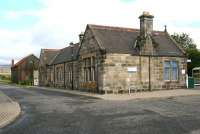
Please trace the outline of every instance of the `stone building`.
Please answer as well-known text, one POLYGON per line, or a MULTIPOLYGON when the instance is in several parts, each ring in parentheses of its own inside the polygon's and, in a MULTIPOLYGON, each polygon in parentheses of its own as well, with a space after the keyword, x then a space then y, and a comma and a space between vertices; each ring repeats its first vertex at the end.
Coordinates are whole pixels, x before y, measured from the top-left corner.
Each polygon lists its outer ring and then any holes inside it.
POLYGON ((51 67, 50 65, 53 60, 59 52, 61 50, 57 49, 41 49, 40 55, 39 68, 39 85, 42 86, 48 86, 52 85, 53 81, 54 80, 50 78, 53 77, 51 71, 51 67))
POLYGON ((53 84, 55 87, 68 88, 73 89, 77 89, 78 85, 78 78, 77 61, 77 54, 79 47, 79 43, 74 44, 72 43, 71 42, 69 46, 62 49, 61 49, 59 53, 55 58, 51 64, 52 71, 54 76, 53 79, 53 84))
POLYGON ((129 91, 129 89, 138 89, 146 91, 157 90, 182 88, 186 86, 185 77, 186 79, 187 61, 186 52, 171 38, 166 29, 163 31, 157 31, 153 30, 153 18, 155 17, 146 12, 145 12, 139 17, 140 21, 140 29, 94 25, 88 24, 84 33, 85 34, 80 34, 80 41, 76 44, 70 44, 70 46, 62 49, 59 52, 52 60, 45 69, 47 73, 47 79, 49 79, 51 84, 47 84, 56 87, 75 89, 86 91, 102 93, 125 93, 129 91))
POLYGON ((38 69, 39 60, 35 55, 31 54, 27 56, 22 59, 15 64, 14 65, 14 61, 12 61, 13 65, 11 67, 11 80, 13 83, 32 84, 33 84, 33 73, 35 70, 39 70, 38 69))
POLYGON ((169 89, 182 88, 186 86, 185 77, 186 72, 187 68, 187 61, 186 54, 182 48, 172 39, 168 33, 166 27, 164 31, 153 31, 153 20, 154 16, 151 15, 147 12, 145 12, 139 17, 140 21, 140 29, 125 28, 119 27, 115 27, 95 25, 87 25, 82 42, 80 48, 78 52, 78 84, 79 82, 78 89, 82 90, 86 90, 94 92, 105 93, 121 93, 128 92, 129 88, 132 87, 143 90, 149 90, 147 91, 156 90, 169 89))

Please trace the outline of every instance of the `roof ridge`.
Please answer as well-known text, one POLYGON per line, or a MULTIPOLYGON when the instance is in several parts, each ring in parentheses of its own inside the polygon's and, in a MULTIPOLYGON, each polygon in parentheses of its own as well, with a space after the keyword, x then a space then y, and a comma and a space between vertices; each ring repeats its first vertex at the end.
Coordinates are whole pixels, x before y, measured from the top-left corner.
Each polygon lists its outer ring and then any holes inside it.
POLYGON ((93 28, 104 29, 113 30, 126 31, 139 31, 139 29, 133 28, 124 27, 116 26, 100 25, 92 24, 88 24, 89 26, 93 28))
MULTIPOLYGON (((63 56, 63 54, 69 54, 71 59, 71 54, 72 54, 70 50, 72 48, 69 46, 66 47, 61 49, 60 50, 56 56, 51 60, 50 65, 54 65, 67 62, 68 59, 64 59, 61 63, 59 60, 60 60, 60 56, 63 56)), ((79 49, 80 45, 79 47, 79 43, 75 43, 73 44, 74 46, 73 55, 75 56, 76 55, 76 51, 78 51, 75 49, 79 49)), ((66 58, 69 56, 64 57, 66 58)))
POLYGON ((61 49, 48 49, 46 48, 41 50, 48 51, 57 51, 61 49))
MULTIPOLYGON (((134 31, 138 32, 141 30, 136 28, 123 27, 119 26, 115 26, 101 25, 92 24, 88 24, 91 28, 106 29, 110 30, 123 31, 134 31)), ((164 33, 164 31, 153 30, 153 33, 157 32, 160 33, 164 33)))
POLYGON ((15 67, 21 63, 27 58, 30 56, 33 56, 31 55, 36 56, 32 53, 24 57, 12 66, 15 67))
MULTIPOLYGON (((61 51, 65 49, 70 48, 70 46, 70 45, 63 48, 59 49, 61 51)), ((75 43, 72 45, 77 46, 79 45, 79 43, 75 43)))

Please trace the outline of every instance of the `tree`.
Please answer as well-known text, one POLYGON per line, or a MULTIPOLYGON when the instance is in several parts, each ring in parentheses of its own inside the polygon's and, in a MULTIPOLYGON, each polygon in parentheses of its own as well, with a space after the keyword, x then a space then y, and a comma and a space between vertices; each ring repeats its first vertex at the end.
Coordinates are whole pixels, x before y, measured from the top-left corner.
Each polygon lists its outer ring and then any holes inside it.
POLYGON ((184 50, 191 49, 196 49, 197 47, 192 38, 190 38, 188 34, 184 33, 181 34, 175 33, 172 35, 171 36, 177 43, 181 45, 181 46, 184 50))
POLYGON ((196 49, 187 49, 186 52, 188 56, 188 59, 191 59, 191 62, 187 64, 189 65, 187 66, 188 68, 188 75, 191 76, 192 76, 192 69, 195 67, 200 67, 200 52, 196 49))
POLYGON ((190 59, 191 59, 191 63, 188 63, 188 75, 191 76, 192 76, 192 69, 195 67, 200 67, 200 53, 197 48, 197 46, 194 42, 192 38, 190 38, 188 34, 184 33, 180 34, 175 33, 172 35, 171 36, 177 43, 181 45, 181 46, 186 52, 189 60, 190 59))

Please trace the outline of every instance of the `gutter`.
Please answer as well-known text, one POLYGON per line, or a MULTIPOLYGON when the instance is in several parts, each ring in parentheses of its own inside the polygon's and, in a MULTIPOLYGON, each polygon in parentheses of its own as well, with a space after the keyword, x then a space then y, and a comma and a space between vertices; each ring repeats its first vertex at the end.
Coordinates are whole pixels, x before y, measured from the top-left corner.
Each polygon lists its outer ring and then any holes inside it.
POLYGON ((151 56, 149 56, 149 91, 152 91, 151 86, 151 56))

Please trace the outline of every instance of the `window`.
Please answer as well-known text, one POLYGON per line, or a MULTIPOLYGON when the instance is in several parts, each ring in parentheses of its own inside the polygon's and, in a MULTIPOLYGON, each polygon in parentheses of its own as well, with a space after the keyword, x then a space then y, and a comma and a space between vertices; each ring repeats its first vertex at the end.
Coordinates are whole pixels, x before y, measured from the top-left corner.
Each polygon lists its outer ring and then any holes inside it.
POLYGON ((64 72, 63 69, 64 71, 63 67, 60 67, 60 81, 63 81, 64 79, 64 72))
POLYGON ((85 58, 83 61, 84 65, 83 70, 84 80, 85 82, 90 81, 95 81, 95 57, 93 56, 94 57, 85 58))
POLYGON ((71 82, 71 71, 69 66, 68 78, 68 82, 71 82))
POLYGON ((63 67, 56 67, 56 77, 57 81, 63 81, 64 79, 63 71, 63 67))
POLYGON ((95 62, 95 57, 92 57, 92 61, 91 72, 91 80, 94 81, 95 81, 95 66, 96 60, 95 62))
POLYGON ((172 67, 172 80, 178 80, 178 65, 176 61, 172 61, 171 63, 172 67))
POLYGON ((178 80, 178 62, 176 61, 165 61, 164 64, 164 80, 178 80))
POLYGON ((59 80, 59 68, 57 66, 56 71, 56 78, 58 82, 59 80))
POLYGON ((69 74, 68 78, 69 82, 72 82, 72 74, 73 76, 72 71, 72 66, 69 66, 69 74))
POLYGON ((164 80, 170 80, 170 61, 165 61, 164 64, 164 80))

